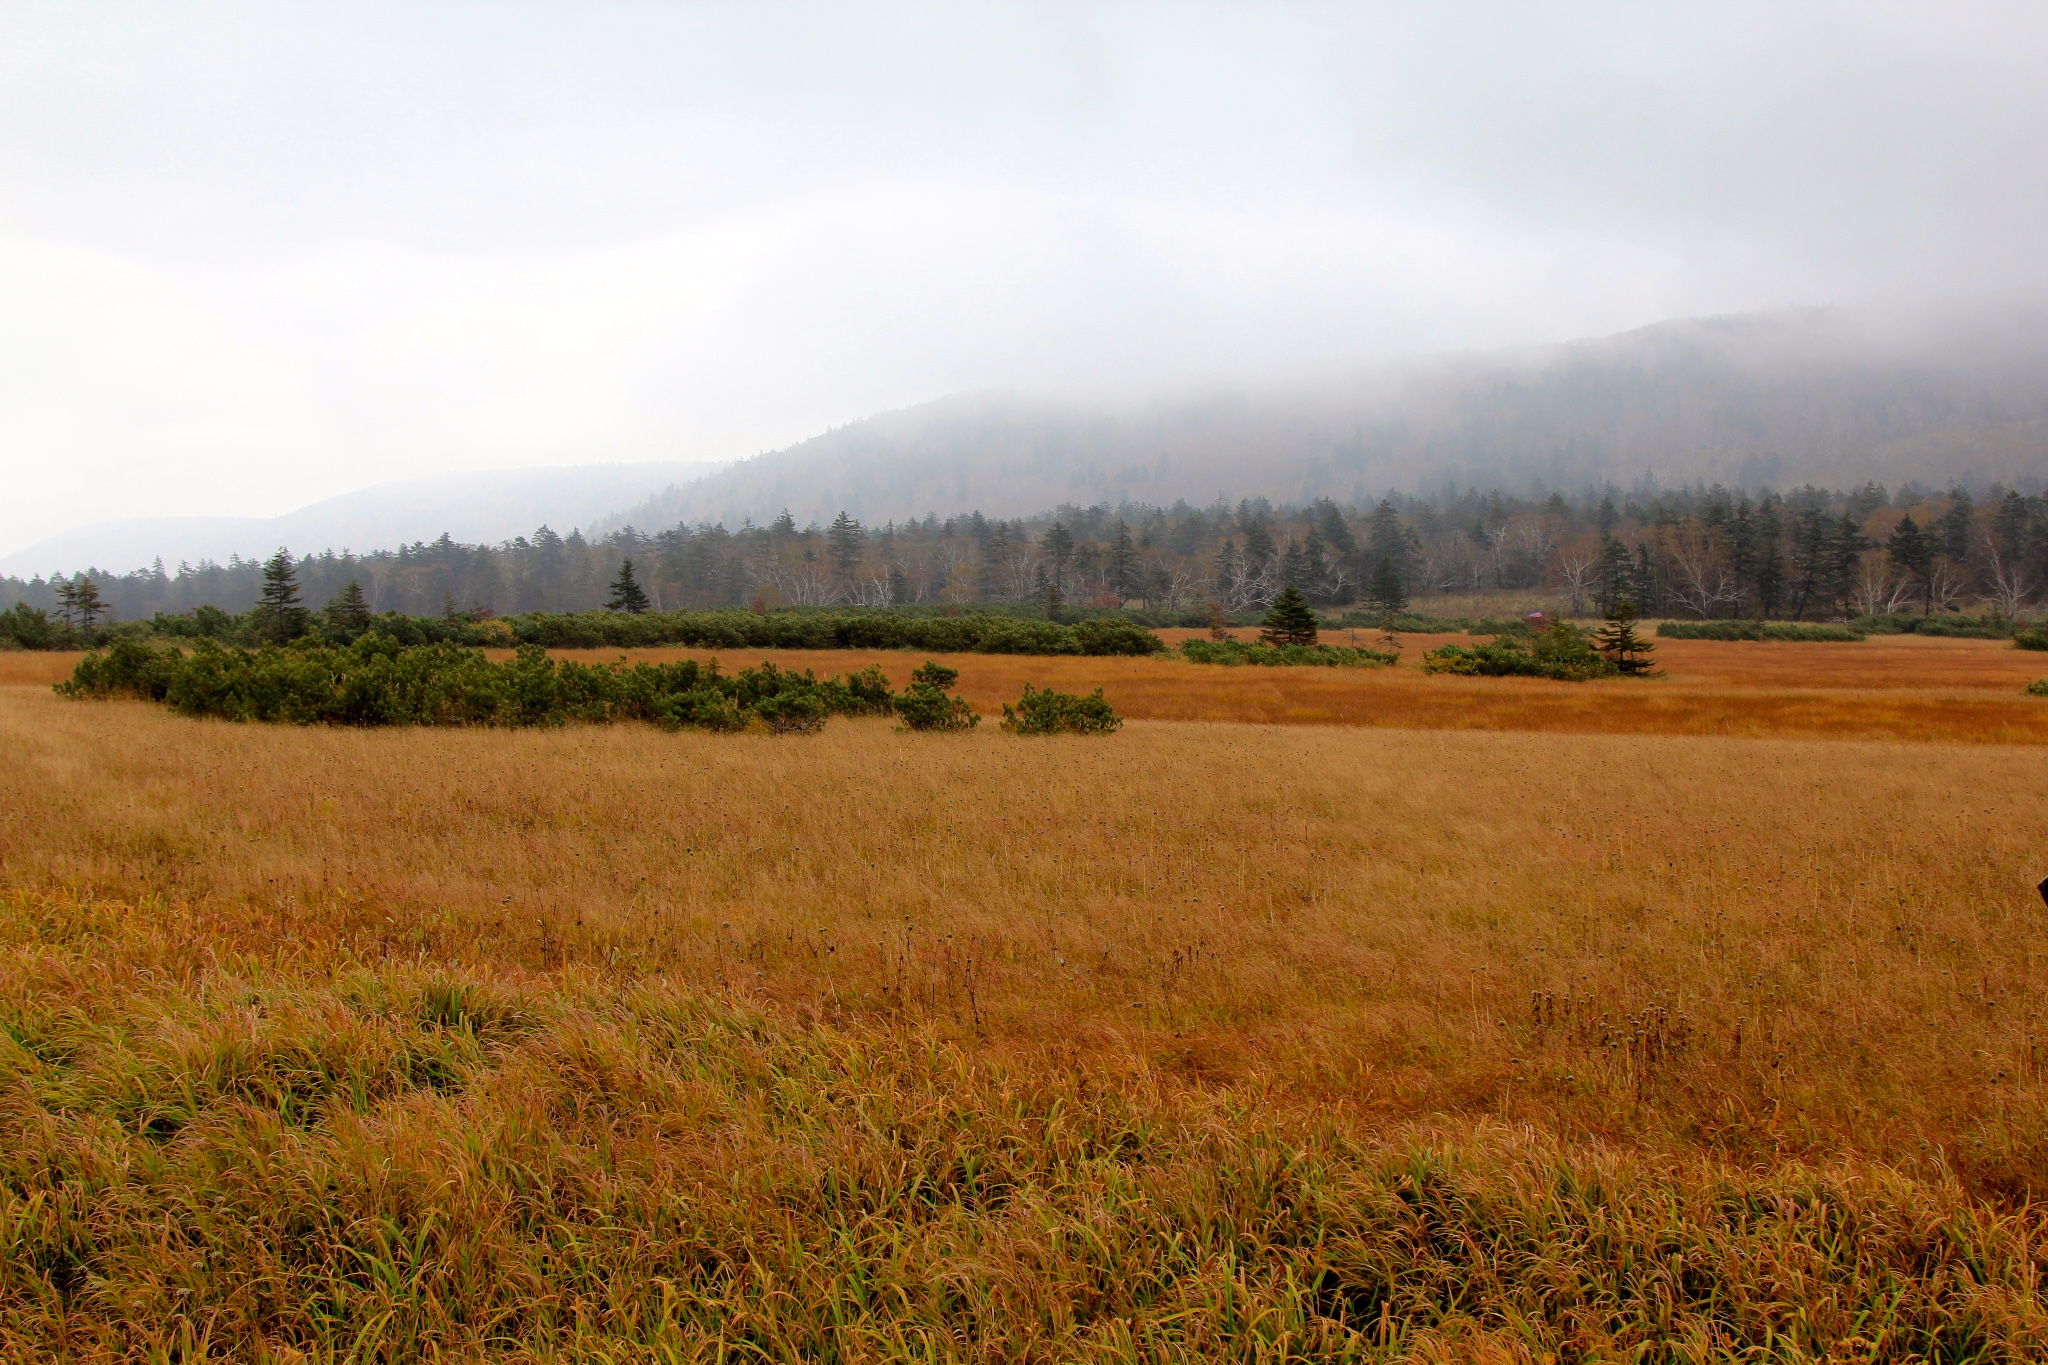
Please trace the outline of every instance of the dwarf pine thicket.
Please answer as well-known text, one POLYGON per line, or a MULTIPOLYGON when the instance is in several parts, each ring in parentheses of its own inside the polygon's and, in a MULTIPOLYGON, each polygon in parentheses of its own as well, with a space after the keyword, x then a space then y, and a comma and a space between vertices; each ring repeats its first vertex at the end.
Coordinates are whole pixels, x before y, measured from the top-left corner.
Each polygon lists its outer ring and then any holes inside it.
POLYGON ((1231 640, 1188 639, 1181 642, 1178 652, 1186 659, 1196 663, 1244 666, 1391 667, 1399 662, 1399 654, 1362 647, 1334 646, 1320 643, 1304 645, 1270 645, 1231 640))
POLYGON ((134 696, 160 702, 182 715, 252 721, 359 726, 418 725, 536 726, 637 720, 669 729, 739 730, 757 724, 779 733, 814 731, 832 715, 900 715, 908 729, 970 729, 979 719, 964 700, 946 693, 958 672, 928 662, 899 697, 877 667, 824 679, 767 662, 726 675, 714 661, 593 665, 553 659, 539 646, 522 646, 510 660, 494 664, 482 652, 448 644, 406 646, 372 633, 343 648, 304 642, 252 651, 200 641, 191 653, 125 639, 80 661, 72 678, 55 686, 59 695, 74 699, 134 696))
POLYGON ((1102 688, 1087 696, 1072 694, 1026 684, 1022 698, 1016 706, 1004 705, 1001 725, 1004 730, 1025 735, 1082 734, 1105 734, 1115 731, 1122 723, 1104 698, 1102 688))

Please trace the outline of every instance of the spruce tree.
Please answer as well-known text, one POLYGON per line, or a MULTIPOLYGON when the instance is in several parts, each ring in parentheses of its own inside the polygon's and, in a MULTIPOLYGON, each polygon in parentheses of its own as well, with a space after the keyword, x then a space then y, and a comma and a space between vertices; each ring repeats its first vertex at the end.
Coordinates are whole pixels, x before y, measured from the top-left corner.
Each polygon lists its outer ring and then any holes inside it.
POLYGON ((359 582, 351 580, 327 605, 324 611, 327 627, 336 634, 352 638, 361 634, 368 629, 371 622, 371 611, 359 582))
POLYGON ((650 603, 646 593, 637 582, 632 560, 626 557, 621 562, 619 574, 611 586, 612 597, 605 604, 606 609, 631 614, 642 614, 649 610, 650 603))
POLYGON ((866 532, 861 523, 842 509, 828 529, 826 537, 829 556, 833 563, 837 579, 844 586, 851 586, 865 550, 866 532))
POLYGON ((281 546, 263 567, 263 585, 254 614, 257 633, 268 641, 281 643, 304 635, 308 626, 308 613, 302 605, 294 562, 286 549, 281 546))
POLYGON ((1887 558, 1911 580, 1919 582, 1923 587, 1924 607, 1923 614, 1931 614, 1931 568, 1937 549, 1936 542, 1907 514, 1894 529, 1886 543, 1887 558))
POLYGON ((1318 627, 1315 615, 1297 588, 1291 582, 1274 601, 1262 620, 1261 643, 1269 645, 1315 645, 1318 640, 1318 627))
POLYGON ((1624 675, 1641 676, 1650 672, 1652 666, 1649 657, 1655 650, 1655 645, 1642 638, 1636 630, 1637 612, 1633 600, 1625 595, 1615 599, 1606 614, 1605 621, 1595 637, 1594 648, 1624 675))
POLYGON ((1383 557, 1377 563, 1367 588, 1368 599, 1382 615, 1392 616, 1406 610, 1409 604, 1399 565, 1393 557, 1383 557))
POLYGON ((58 579, 56 590, 60 616, 68 628, 74 625, 89 637, 97 618, 110 610, 99 594, 95 583, 81 572, 68 580, 58 579))
POLYGON ((1115 525, 1115 534, 1108 560, 1108 577, 1111 588, 1120 601, 1139 595, 1141 586, 1141 562, 1128 526, 1123 518, 1118 518, 1115 525))
POLYGON ((1064 605, 1064 599, 1057 578, 1047 575, 1042 564, 1037 569, 1036 592, 1040 599, 1047 620, 1057 620, 1064 605))

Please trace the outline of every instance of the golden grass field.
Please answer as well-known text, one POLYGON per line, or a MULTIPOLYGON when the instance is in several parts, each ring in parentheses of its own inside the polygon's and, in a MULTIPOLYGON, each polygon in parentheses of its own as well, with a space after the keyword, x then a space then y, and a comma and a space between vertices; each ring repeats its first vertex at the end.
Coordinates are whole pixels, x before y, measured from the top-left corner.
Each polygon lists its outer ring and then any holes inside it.
MULTIPOLYGON (((1992 642, 1888 639, 1845 645, 1661 642, 1662 681, 1579 685, 1421 676, 1415 636, 1398 670, 1210 669, 1172 661, 958 657, 962 692, 986 711, 1030 681, 1105 691, 1132 723, 1105 740, 903 735, 883 721, 835 721, 819 736, 667 734, 636 726, 535 731, 330 731, 186 721, 139 702, 66 703, 48 692, 66 657, 0 654, 0 1149, 0 1348, 15 1358, 730 1359, 2029 1360, 2048 1356, 2048 1225, 2032 1202, 2048 1185, 2048 913, 2031 884, 2048 871, 2047 702, 2016 694, 2048 661, 1992 642)), ((899 684, 923 655, 772 655, 831 673, 879 661, 899 684)))

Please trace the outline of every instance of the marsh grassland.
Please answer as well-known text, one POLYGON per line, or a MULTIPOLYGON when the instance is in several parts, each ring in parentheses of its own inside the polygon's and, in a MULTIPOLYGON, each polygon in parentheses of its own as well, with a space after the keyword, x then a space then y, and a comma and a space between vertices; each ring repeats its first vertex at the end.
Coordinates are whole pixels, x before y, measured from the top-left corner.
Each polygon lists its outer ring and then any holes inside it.
POLYGON ((1671 645, 1663 682, 1589 686, 1422 678, 1417 671, 1222 670, 1157 660, 957 658, 963 694, 984 708, 1028 679, 1105 689, 1132 723, 1107 740, 902 735, 884 721, 838 722, 804 739, 607 729, 352 732, 190 722, 140 703, 64 703, 38 674, 68 660, 0 655, 0 1283, 0 1349, 15 1359, 1198 1360, 2029 1360, 2048 1354, 2048 1225, 2032 1201, 2048 1184, 2048 914, 2030 884, 2048 869, 2048 705, 2015 695, 2030 661, 1981 641, 1671 645))

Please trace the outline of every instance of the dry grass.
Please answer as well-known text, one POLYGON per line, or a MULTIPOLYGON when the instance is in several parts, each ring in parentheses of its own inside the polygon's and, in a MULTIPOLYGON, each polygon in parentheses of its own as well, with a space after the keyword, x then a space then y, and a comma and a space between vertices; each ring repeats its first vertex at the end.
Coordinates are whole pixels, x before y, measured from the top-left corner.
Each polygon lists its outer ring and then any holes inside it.
MULTIPOLYGON (((2048 849, 2038 751, 2022 746, 1137 722, 1107 741, 915 736, 856 721, 800 741, 596 728, 534 733, 309 731, 184 721, 138 703, 67 704, 36 688, 0 688, 0 914, 1 1230, 0 1343, 21 1355, 226 1352, 642 1358, 1170 1358, 1593 1359, 2031 1359, 2044 1351, 2042 1220, 2025 1203, 2048 1182, 2040 1029, 2048 982, 2037 879, 2048 849)), ((970 698, 1031 678, 1163 697, 1191 665, 959 658, 970 698)), ((1445 679, 1280 669, 1280 689, 1327 682, 1387 705, 1445 679)), ((1915 642, 1926 667, 1968 671, 1979 642, 1915 642)), ((1853 711, 1916 687, 1823 698, 1853 711)), ((1695 684, 1674 648, 1669 696, 1695 684)), ((1722 651, 1863 650, 1705 643, 1722 651)))
MULTIPOLYGON (((1544 680, 1428 677, 1417 666, 1423 651, 1462 636, 1403 636, 1407 660, 1396 669, 1226 668, 1166 659, 1066 658, 972 655, 939 656, 962 674, 958 689, 983 715, 995 715, 1029 683, 1085 692, 1101 687, 1121 714, 1136 719, 1633 735, 1803 736, 2000 744, 2048 744, 2048 706, 2021 690, 2048 669, 2042 657, 1997 641, 1879 637, 1857 644, 1660 641, 1656 660, 1667 676, 1650 682, 1557 683, 1544 680)), ((557 651, 584 660, 715 658, 734 668, 763 659, 828 675, 878 664, 898 687, 927 655, 893 651, 712 651, 658 649, 631 651, 557 651)), ((70 675, 76 654, 0 653, 0 684, 53 682, 70 675)), ((1329 632, 1332 642, 1351 643, 1353 633, 1329 632)), ((1171 642, 1198 632, 1162 631, 1171 642)), ((1375 633, 1360 630, 1355 641, 1370 644, 1375 633)))
POLYGON ((2048 975, 2033 881, 2048 845, 2048 802, 2030 749, 1353 731, 1140 723, 1110 742, 902 736, 882 722, 847 722, 809 740, 662 734, 637 727, 543 733, 310 731, 181 721, 136 703, 82 704, 0 691, 0 735, 15 760, 0 781, 0 869, 11 886, 133 900, 156 894, 226 916, 209 943, 268 954, 317 940, 374 960, 415 951, 543 969, 581 961, 742 991, 825 1019, 901 1017, 1031 1045, 1140 1050, 1192 1075, 1265 1078, 1375 1109, 1483 1109, 1516 1120, 1571 1116, 1606 1133, 1716 1124, 1747 1144, 1755 1117, 1875 1151, 1969 1139, 1958 1157, 2011 1184, 2035 1179, 2035 1133, 2006 1128, 2008 1099, 2034 1093, 2033 1037, 2048 975), (1684 1046, 1642 1065, 1602 1036, 1660 1008, 1692 1031, 1684 1046))

